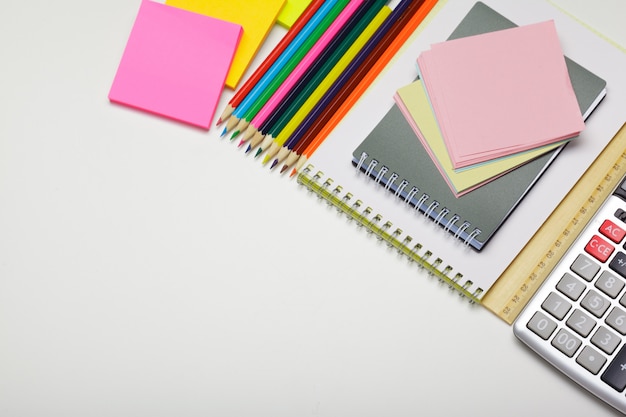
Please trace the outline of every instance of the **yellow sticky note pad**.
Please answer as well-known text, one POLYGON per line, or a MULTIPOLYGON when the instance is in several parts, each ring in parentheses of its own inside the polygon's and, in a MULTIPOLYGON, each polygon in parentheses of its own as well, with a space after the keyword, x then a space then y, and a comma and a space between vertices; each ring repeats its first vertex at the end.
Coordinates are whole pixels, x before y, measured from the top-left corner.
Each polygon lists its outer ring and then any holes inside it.
POLYGON ((166 4, 193 12, 238 24, 243 27, 243 34, 226 80, 226 86, 235 89, 258 50, 276 21, 279 13, 285 4, 285 0, 166 0, 166 4))
POLYGON ((311 0, 287 0, 283 8, 278 16, 278 23, 285 27, 289 29, 303 12, 306 8, 311 2, 311 0))

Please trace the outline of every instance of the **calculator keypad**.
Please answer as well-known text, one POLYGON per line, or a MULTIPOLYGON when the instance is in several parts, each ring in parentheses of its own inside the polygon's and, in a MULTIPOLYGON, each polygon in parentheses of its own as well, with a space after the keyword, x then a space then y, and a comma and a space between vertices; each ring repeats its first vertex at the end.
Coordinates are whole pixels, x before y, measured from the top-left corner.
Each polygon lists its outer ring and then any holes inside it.
MULTIPOLYGON (((514 324, 515 335, 570 377, 613 406, 626 413, 626 207, 624 196, 612 195, 596 214, 587 227, 554 269, 514 324)), ((626 190, 626 179, 621 186, 626 190)))

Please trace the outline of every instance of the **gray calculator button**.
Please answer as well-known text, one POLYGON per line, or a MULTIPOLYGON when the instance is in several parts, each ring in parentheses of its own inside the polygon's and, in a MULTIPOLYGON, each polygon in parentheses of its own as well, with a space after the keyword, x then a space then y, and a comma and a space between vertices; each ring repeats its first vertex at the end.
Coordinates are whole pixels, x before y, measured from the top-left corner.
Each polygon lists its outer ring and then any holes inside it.
POLYGON ((582 299, 581 304, 585 309, 593 314, 597 317, 601 317, 606 311, 610 305, 610 302, 603 296, 594 290, 590 290, 582 299))
POLYGON ((569 273, 565 273, 559 282, 556 287, 559 291, 572 300, 577 300, 582 294, 586 287, 584 283, 569 273))
POLYGON ((590 372, 596 376, 600 370, 604 365, 607 361, 605 357, 594 349, 589 346, 585 346, 577 357, 576 362, 578 363, 590 372))
POLYGON ((566 329, 560 329, 552 341, 552 345, 555 347, 567 356, 572 357, 576 352, 582 343, 580 339, 566 329))
POLYGON ((566 322, 567 326, 583 337, 587 337, 591 332, 596 325, 596 321, 590 316, 579 309, 575 309, 570 316, 566 322))
POLYGON ((624 287, 625 284, 623 280, 610 273, 609 271, 603 271, 597 280, 595 286, 608 296, 612 298, 616 298, 624 287))
POLYGON ((573 263, 570 268, 574 272, 587 281, 591 281, 600 269, 600 266, 590 258, 584 254, 580 254, 573 263))
POLYGON ((609 326, 623 335, 626 335, 626 313, 621 308, 615 307, 606 318, 606 322, 609 326))
POLYGON ((562 297, 552 291, 543 303, 542 306, 543 309, 553 315, 556 319, 562 320, 569 311, 572 305, 562 297))
POLYGON ((597 347, 607 354, 612 354, 615 350, 621 341, 621 338, 611 331, 605 327, 601 326, 596 332, 592 338, 591 337, 591 342, 597 347))
POLYGON ((556 328, 557 324, 550 318, 540 311, 537 311, 530 320, 527 325, 528 328, 543 339, 546 340, 549 338, 556 328))

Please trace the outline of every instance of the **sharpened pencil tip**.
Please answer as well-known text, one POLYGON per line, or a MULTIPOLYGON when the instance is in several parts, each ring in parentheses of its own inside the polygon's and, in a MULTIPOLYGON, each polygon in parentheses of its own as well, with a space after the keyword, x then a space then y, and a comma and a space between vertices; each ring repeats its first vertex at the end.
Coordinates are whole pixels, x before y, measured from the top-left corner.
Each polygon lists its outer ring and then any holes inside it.
POLYGON ((240 140, 240 141, 237 146, 240 147, 245 143, 245 140, 240 140))
POLYGON ((263 151, 263 149, 261 148, 259 148, 256 153, 255 156, 255 158, 259 156, 260 156, 260 155, 263 151))
POLYGON ((227 129, 225 126, 220 136, 221 137, 222 137, 227 133, 227 129))
POLYGON ((233 140, 239 135, 240 131, 238 130, 237 130, 234 132, 233 133, 230 139, 231 141, 233 140))
POLYGON ((288 169, 288 166, 287 165, 283 165, 280 171, 281 175, 282 174, 288 169))
POLYGON ((250 152, 252 148, 251 145, 248 145, 247 149, 246 149, 245 153, 249 153, 250 152))
POLYGON ((222 122, 221 116, 217 121, 216 124, 216 126, 219 126, 222 122))
POLYGON ((293 177, 296 173, 297 172, 295 168, 294 168, 290 174, 290 177, 293 177))
POLYGON ((274 160, 271 165, 270 168, 271 169, 273 169, 278 163, 279 162, 278 159, 274 159, 274 160))

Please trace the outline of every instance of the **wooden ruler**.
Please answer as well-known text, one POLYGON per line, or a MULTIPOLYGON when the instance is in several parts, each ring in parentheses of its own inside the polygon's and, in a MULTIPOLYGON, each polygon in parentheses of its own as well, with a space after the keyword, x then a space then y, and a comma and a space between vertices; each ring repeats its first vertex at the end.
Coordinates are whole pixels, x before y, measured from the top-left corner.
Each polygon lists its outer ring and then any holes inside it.
POLYGON ((482 299, 481 304, 508 323, 512 323, 591 218, 617 185, 619 181, 626 173, 626 125, 624 125, 537 232, 482 299))

